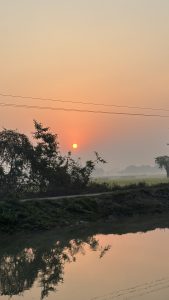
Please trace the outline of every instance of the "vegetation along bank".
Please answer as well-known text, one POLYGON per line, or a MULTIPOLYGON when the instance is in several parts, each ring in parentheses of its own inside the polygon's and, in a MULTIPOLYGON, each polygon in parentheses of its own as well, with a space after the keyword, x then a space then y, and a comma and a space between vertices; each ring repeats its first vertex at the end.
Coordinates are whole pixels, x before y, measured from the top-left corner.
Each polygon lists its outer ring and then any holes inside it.
POLYGON ((35 200, 35 199, 23 202, 19 201, 0 201, 0 227, 1 231, 9 232, 20 231, 44 230, 56 227, 70 226, 93 223, 99 221, 108 221, 116 219, 119 220, 124 217, 142 215, 160 214, 169 211, 169 186, 166 184, 162 184, 157 186, 138 186, 118 189, 112 192, 99 195, 86 197, 80 196, 77 198, 68 198, 48 200, 35 200))

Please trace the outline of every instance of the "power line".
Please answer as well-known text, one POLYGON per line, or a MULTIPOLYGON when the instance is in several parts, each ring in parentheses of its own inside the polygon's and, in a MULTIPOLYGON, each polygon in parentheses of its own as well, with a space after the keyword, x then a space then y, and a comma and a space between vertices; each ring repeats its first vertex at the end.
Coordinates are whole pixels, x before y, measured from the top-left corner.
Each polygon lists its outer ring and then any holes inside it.
POLYGON ((66 100, 50 98, 35 97, 29 96, 20 95, 6 94, 0 93, 0 96, 5 97, 17 98, 24 99, 37 100, 44 101, 57 102, 66 103, 79 104, 88 105, 101 106, 110 107, 125 108, 134 109, 147 110, 160 111, 164 111, 169 112, 169 109, 161 108, 146 107, 136 106, 121 105, 111 104, 100 103, 92 102, 76 101, 70 100, 66 100))
POLYGON ((11 107, 18 108, 33 109, 46 110, 61 111, 72 112, 76 112, 100 114, 119 115, 134 116, 153 117, 165 118, 169 118, 169 115, 150 114, 136 113, 119 112, 111 111, 107 111, 97 110, 99 111, 93 110, 78 109, 60 108, 47 106, 29 105, 22 104, 6 103, 0 102, 0 106, 3 107, 11 107))

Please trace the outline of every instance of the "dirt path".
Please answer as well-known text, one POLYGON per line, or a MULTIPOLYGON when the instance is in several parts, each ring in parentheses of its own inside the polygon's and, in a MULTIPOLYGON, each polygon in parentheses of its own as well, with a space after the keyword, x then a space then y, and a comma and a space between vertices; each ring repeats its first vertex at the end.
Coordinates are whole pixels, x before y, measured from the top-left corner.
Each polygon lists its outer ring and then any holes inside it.
POLYGON ((69 199, 73 198, 86 197, 97 197, 97 196, 110 194, 113 192, 103 192, 101 193, 93 193, 73 195, 62 196, 48 197, 32 198, 20 200, 20 202, 21 202, 36 201, 34 200, 38 201, 49 200, 54 200, 69 199))

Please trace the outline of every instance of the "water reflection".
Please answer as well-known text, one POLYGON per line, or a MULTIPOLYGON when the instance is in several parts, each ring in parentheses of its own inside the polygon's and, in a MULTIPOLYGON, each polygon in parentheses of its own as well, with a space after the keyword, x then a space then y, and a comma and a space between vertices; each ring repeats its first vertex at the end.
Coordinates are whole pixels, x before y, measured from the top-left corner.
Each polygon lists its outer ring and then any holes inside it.
MULTIPOLYGON (((79 261, 79 255, 85 255, 85 251, 95 251, 99 259, 103 258, 111 248, 109 244, 110 240, 105 240, 102 244, 97 240, 96 235, 101 233, 105 236, 109 233, 122 234, 134 232, 143 232, 157 228, 169 228, 169 216, 160 215, 146 218, 120 220, 104 224, 99 224, 96 226, 90 226, 83 228, 77 232, 77 228, 66 231, 55 232, 49 232, 32 235, 28 237, 22 234, 18 237, 4 237, 0 236, 1 243, 0 254, 0 296, 6 296, 10 297, 23 294, 25 290, 30 290, 36 281, 41 288, 41 292, 40 299, 44 299, 57 290, 59 284, 63 283, 64 277, 65 265, 79 261)), ((118 250, 114 247, 110 253, 111 259, 107 266, 102 263, 102 268, 100 274, 106 272, 106 278, 120 278, 120 282, 124 274, 120 275, 120 271, 124 266, 130 271, 133 267, 133 273, 137 272, 135 271, 133 262, 134 258, 138 266, 151 261, 151 266, 158 264, 158 260, 151 260, 152 257, 151 252, 148 257, 150 246, 149 244, 146 249, 146 256, 144 256, 143 262, 138 265, 139 260, 144 251, 138 248, 134 257, 131 250, 125 257, 125 247, 129 247, 133 240, 129 241, 129 245, 123 239, 122 245, 118 250), (113 265, 112 270, 107 267, 112 265, 113 260, 113 265), (128 262, 132 263, 128 268, 128 262), (115 277, 113 277, 113 272, 115 272, 115 277)), ((104 296, 94 297, 99 300, 107 299, 111 299, 122 296, 127 296, 127 292, 131 296, 135 291, 142 293, 144 289, 149 292, 150 289, 161 288, 161 284, 165 285, 169 283, 169 279, 165 277, 165 280, 159 281, 148 282, 139 286, 133 286, 128 282, 130 288, 114 291, 110 294, 106 293, 106 299, 104 296)), ((152 252, 154 248, 153 245, 159 246, 160 242, 151 241, 152 252)), ((96 268, 96 264, 92 269, 96 268)), ((78 295, 75 299, 79 299, 78 295)), ((143 274, 144 277, 144 270, 142 270, 143 274)))
POLYGON ((51 248, 24 248, 22 251, 15 254, 8 254, 1 256, 0 261, 0 295, 7 295, 11 297, 14 295, 20 295, 23 291, 28 290, 32 287, 35 280, 38 280, 39 284, 41 288, 41 300, 48 296, 50 292, 55 292, 58 284, 63 282, 64 274, 64 269, 65 263, 75 262, 76 258, 79 253, 85 256, 85 248, 87 244, 92 251, 99 251, 99 256, 101 259, 110 248, 108 244, 104 248, 100 246, 98 240, 94 237, 89 237, 85 240, 79 239, 75 239, 71 240, 65 245, 58 240, 51 248))
POLYGON ((130 288, 114 291, 108 294, 106 294, 102 296, 95 297, 89 300, 111 300, 116 299, 120 297, 120 299, 122 298, 126 300, 133 299, 133 298, 136 299, 143 296, 146 296, 153 293, 164 290, 169 288, 169 277, 165 277, 165 278, 154 280, 155 281, 146 282, 142 284, 130 287, 130 288))

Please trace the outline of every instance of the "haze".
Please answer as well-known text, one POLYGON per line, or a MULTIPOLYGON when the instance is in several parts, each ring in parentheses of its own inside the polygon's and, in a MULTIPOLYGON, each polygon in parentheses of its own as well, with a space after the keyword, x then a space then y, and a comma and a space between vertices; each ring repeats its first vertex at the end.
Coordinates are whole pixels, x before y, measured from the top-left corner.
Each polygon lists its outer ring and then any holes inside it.
MULTIPOLYGON (((1 68, 0 77, 0 92, 20 95, 67 100, 134 106, 159 107, 169 109, 169 61, 168 57, 169 49, 169 41, 168 37, 169 29, 169 0, 104 0, 87 0, 83 1, 75 0, 60 1, 54 0, 47 1, 43 0, 13 0, 0 1, 0 64, 1 68)), ((169 118, 150 118, 131 116, 124 116, 43 110, 0 107, 0 126, 19 130, 27 134, 33 130, 33 119, 40 121, 45 125, 49 125, 54 132, 58 133, 61 149, 65 152, 69 151, 74 143, 78 143, 78 149, 75 155, 90 158, 94 150, 98 151, 109 163, 113 168, 120 168, 130 164, 154 164, 154 157, 169 153, 166 144, 169 140, 169 118)), ((55 103, 7 98, 0 97, 0 102, 70 108, 130 112, 141 112, 135 109, 118 108, 65 103, 55 103)), ((167 112, 146 110, 142 113, 154 113, 169 115, 167 112)))

